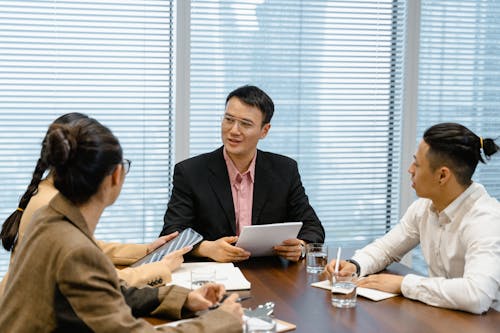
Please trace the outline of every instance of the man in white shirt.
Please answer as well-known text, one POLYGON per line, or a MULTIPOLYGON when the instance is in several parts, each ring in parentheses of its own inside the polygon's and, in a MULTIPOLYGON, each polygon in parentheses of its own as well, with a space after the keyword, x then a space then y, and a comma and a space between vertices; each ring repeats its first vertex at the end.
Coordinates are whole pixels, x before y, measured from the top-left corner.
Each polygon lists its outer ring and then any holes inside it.
MULTIPOLYGON (((384 236, 355 253, 352 259, 340 262, 339 274, 343 275, 357 270, 360 276, 366 276, 357 285, 389 292, 401 293, 406 297, 418 300, 430 305, 481 314, 491 308, 500 311, 500 203, 488 194, 483 186, 470 180, 479 161, 485 163, 483 156, 487 159, 499 150, 493 139, 483 139, 461 125, 453 123, 443 123, 431 127, 426 131, 414 157, 414 161, 408 170, 412 178, 412 186, 420 198, 411 205, 397 226, 384 236), (373 274, 382 270, 393 261, 397 260, 420 243, 429 271, 429 278, 412 274, 401 276, 390 274, 373 274)), ((322 275, 331 279, 334 273, 335 259, 326 268, 322 275)))

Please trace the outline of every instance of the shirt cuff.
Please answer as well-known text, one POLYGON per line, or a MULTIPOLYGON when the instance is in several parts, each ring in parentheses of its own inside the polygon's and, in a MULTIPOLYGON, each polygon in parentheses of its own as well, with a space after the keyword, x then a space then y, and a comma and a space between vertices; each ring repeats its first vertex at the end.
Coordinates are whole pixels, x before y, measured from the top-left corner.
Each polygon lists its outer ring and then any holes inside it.
POLYGON ((412 274, 409 274, 404 276, 401 286, 401 293, 406 297, 412 299, 417 299, 418 294, 417 290, 418 290, 417 286, 421 283, 420 282, 423 278, 424 277, 412 274))

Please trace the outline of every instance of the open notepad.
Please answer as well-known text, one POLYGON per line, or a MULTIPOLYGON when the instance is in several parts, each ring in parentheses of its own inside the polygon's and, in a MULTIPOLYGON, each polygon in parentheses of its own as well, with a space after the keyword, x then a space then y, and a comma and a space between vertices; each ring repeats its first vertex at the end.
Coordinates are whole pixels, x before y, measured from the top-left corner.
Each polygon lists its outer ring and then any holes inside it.
POLYGON ((195 269, 214 268, 216 272, 216 282, 224 285, 227 291, 240 290, 246 290, 250 289, 251 285, 249 281, 245 277, 239 268, 234 266, 233 263, 200 262, 194 262, 190 263, 183 263, 179 269, 172 273, 172 280, 169 284, 179 285, 191 289, 191 270, 195 269))
MULTIPOLYGON (((396 296, 399 294, 397 294, 391 293, 363 287, 357 287, 357 295, 370 299, 374 301, 378 301, 396 296)), ((329 290, 333 289, 332 288, 332 286, 329 280, 323 280, 325 281, 316 282, 311 284, 311 286, 329 290)))

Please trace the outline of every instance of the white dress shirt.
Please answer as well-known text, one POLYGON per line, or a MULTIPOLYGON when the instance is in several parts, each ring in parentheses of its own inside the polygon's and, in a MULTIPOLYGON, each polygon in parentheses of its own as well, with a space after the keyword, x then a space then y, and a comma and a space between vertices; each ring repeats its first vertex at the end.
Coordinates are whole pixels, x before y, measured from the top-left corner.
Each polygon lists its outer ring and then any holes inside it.
POLYGON ((474 183, 441 212, 437 214, 430 199, 419 199, 410 206, 398 225, 385 235, 362 249, 357 251, 353 257, 361 266, 361 275, 373 274, 382 270, 393 261, 399 261, 402 256, 420 243, 424 257, 429 269, 429 277, 408 274, 404 277, 401 288, 403 296, 418 300, 430 305, 453 309, 457 309, 479 314, 492 308, 500 312, 500 203, 489 195, 481 184, 474 183))

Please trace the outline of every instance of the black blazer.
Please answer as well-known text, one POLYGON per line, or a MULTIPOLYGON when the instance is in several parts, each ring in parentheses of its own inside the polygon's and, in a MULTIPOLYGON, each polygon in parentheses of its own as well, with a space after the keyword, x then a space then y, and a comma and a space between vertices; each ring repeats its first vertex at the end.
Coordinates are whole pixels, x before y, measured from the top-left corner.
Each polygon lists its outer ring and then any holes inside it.
MULTIPOLYGON (((235 213, 229 177, 223 154, 223 146, 215 151, 190 158, 176 164, 174 171, 172 193, 164 219, 164 225, 160 235, 164 235, 190 227, 196 230, 207 240, 215 240, 223 237, 236 235, 235 213)), ((323 242, 325 237, 324 230, 314 210, 310 205, 299 175, 297 164, 293 159, 280 155, 258 150, 256 160, 253 197, 252 220, 252 225, 300 221, 304 223, 297 237, 307 242, 323 242)))

